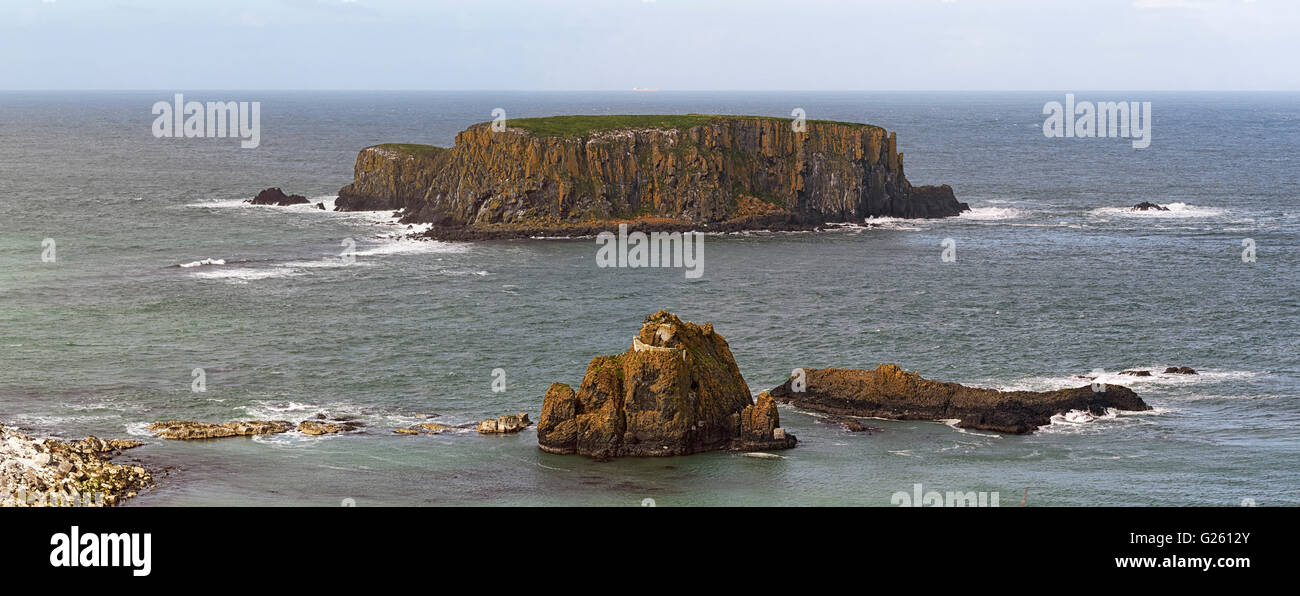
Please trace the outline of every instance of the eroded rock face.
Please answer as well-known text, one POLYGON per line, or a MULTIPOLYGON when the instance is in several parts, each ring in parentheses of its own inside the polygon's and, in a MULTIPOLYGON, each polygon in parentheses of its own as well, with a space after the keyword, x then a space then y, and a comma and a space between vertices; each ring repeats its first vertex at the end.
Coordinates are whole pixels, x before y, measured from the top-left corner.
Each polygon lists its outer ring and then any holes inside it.
POLYGON ((269 188, 262 191, 253 199, 245 201, 255 205, 263 205, 286 206, 309 203, 310 201, 305 197, 301 195, 288 195, 278 188, 269 188))
POLYGON ((724 449, 750 451, 791 448, 797 439, 780 428, 776 402, 765 392, 754 401, 724 338, 709 323, 703 326, 685 322, 662 310, 648 317, 625 354, 594 357, 577 392, 564 383, 553 383, 546 393, 537 431, 540 449, 556 454, 579 454, 601 459, 625 456, 672 456, 724 449))
POLYGON ((1011 433, 1028 433, 1049 422, 1052 416, 1074 410, 1084 410, 1100 416, 1109 408, 1136 411, 1151 410, 1131 389, 1108 384, 1103 392, 1095 392, 1091 385, 1077 388, 1046 392, 1019 391, 1007 392, 969 387, 954 383, 929 380, 890 364, 882 364, 874 370, 842 369, 805 369, 805 386, 802 392, 792 391, 792 379, 770 391, 776 399, 802 408, 831 414, 906 420, 942 420, 957 419, 959 427, 1011 433))
POLYGON ((248 421, 238 421, 221 424, 215 424, 193 421, 161 421, 150 424, 148 428, 157 436, 165 439, 188 440, 222 438, 227 437, 282 433, 293 429, 295 425, 286 421, 273 421, 252 420, 248 421))
POLYGON ((432 233, 471 239, 532 233, 566 234, 601 222, 642 220, 690 228, 727 223, 747 229, 858 221, 870 216, 939 217, 955 215, 967 209, 946 185, 913 187, 905 177, 895 135, 878 127, 851 123, 809 122, 806 132, 793 132, 789 119, 719 116, 699 125, 683 128, 627 128, 596 131, 573 137, 536 135, 520 127, 494 132, 489 123, 476 124, 458 134, 453 148, 392 144, 364 148, 357 157, 353 183, 340 189, 337 210, 405 209, 404 222, 433 223, 432 233))

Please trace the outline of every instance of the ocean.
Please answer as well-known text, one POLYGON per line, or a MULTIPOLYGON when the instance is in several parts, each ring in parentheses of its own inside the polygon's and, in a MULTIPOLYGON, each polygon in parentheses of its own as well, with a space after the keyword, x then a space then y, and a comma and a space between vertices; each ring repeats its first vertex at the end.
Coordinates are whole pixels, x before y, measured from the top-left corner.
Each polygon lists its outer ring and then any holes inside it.
POLYGON ((1078 92, 1079 100, 1152 102, 1151 146, 1135 150, 1126 138, 1046 138, 1042 106, 1065 93, 343 92, 184 91, 192 101, 261 101, 261 147, 241 150, 237 139, 153 137, 151 106, 177 91, 0 93, 0 422, 39 436, 136 438, 148 444, 123 454, 157 471, 157 486, 126 502, 127 506, 242 505, 890 505, 894 493, 922 490, 996 492, 1002 506, 1300 505, 1300 372, 1296 350, 1300 316, 1300 93, 1078 92), (242 202, 274 186, 331 206, 361 147, 386 141, 451 145, 458 130, 492 118, 496 107, 515 117, 567 114, 686 113, 757 114, 872 123, 894 131, 912 184, 949 184, 972 211, 945 220, 886 220, 819 233, 755 233, 707 236, 702 277, 689 280, 679 268, 597 268, 591 238, 454 243, 411 240, 387 213, 340 213, 307 207, 253 207, 242 202), (549 383, 578 384, 592 356, 624 352, 644 317, 662 308, 697 323, 711 322, 727 340, 753 392, 780 385, 795 368, 900 366, 930 378, 992 388, 1045 390, 1088 384, 1076 376, 1102 370, 1102 381, 1129 386, 1154 408, 1151 412, 1061 416, 1029 436, 962 430, 941 422, 871 421, 880 433, 850 433, 807 412, 782 408, 781 421, 801 444, 770 459, 727 453, 603 462, 539 452, 533 429, 503 437, 467 431, 404 437, 391 430, 426 420, 459 425, 522 410, 537 418, 549 383), (368 432, 318 437, 291 433, 200 442, 151 439, 145 427, 154 420, 306 419, 321 412, 359 417, 368 432), (1166 366, 1193 366, 1196 376, 1161 374, 1166 366), (1169 211, 1130 211, 1143 200, 1165 205, 1169 211), (1156 371, 1150 378, 1117 375, 1135 367, 1156 371), (494 369, 504 370, 505 391, 493 392, 494 369), (206 391, 194 392, 193 369, 202 369, 206 391), (340 258, 349 240, 357 246, 354 264, 340 258), (54 262, 43 262, 47 238, 55 244, 54 262), (940 259, 949 238, 957 261, 940 259))

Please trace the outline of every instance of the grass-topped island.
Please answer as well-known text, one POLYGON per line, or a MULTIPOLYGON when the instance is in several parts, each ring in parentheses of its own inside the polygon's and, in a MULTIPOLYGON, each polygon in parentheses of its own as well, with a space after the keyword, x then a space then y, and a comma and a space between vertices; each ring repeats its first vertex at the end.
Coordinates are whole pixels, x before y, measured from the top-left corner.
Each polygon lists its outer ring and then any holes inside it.
POLYGON ((869 124, 808 120, 800 130, 789 118, 689 114, 681 115, 581 115, 507 120, 503 129, 488 122, 473 125, 458 134, 453 148, 413 144, 382 144, 363 149, 358 155, 353 182, 339 191, 338 210, 401 210, 403 222, 433 223, 430 234, 438 238, 471 239, 549 235, 591 235, 626 222, 636 228, 672 231, 731 231, 747 229, 806 229, 832 222, 859 222, 871 216, 940 217, 955 215, 968 207, 956 201, 949 186, 913 187, 905 177, 894 134, 869 124))

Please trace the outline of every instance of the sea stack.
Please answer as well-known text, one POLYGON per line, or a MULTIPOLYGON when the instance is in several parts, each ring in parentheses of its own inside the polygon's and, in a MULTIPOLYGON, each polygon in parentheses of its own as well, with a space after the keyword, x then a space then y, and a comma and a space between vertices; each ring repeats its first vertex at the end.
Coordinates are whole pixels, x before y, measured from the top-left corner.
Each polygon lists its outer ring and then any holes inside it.
POLYGON ((930 380, 891 364, 881 364, 874 370, 844 369, 804 369, 803 379, 793 377, 769 392, 778 400, 804 409, 838 415, 907 420, 957 420, 958 427, 1010 433, 1029 433, 1050 422, 1052 416, 1075 410, 1087 411, 1095 415, 1105 414, 1108 408, 1132 411, 1143 411, 1152 409, 1130 389, 1119 385, 1089 386, 1046 392, 1020 391, 1004 392, 930 380))
POLYGON ((615 356, 596 356, 591 362, 577 392, 564 383, 553 383, 546 394, 537 428, 539 448, 550 453, 583 455, 599 459, 629 456, 676 456, 715 450, 760 451, 794 447, 797 438, 781 429, 775 400, 765 392, 754 401, 724 338, 713 330, 712 324, 695 325, 662 310, 647 318, 626 352, 615 356))
POLYGON ((952 216, 968 209, 947 185, 915 187, 906 179, 895 133, 867 124, 821 121, 794 122, 780 117, 692 115, 564 116, 476 124, 457 134, 454 148, 388 143, 365 148, 357 156, 353 182, 342 188, 335 206, 340 210, 401 210, 404 223, 432 223, 431 236, 456 239, 582 234, 628 222, 633 229, 734 231, 746 229, 805 229, 833 222, 859 222, 873 216, 924 218, 952 216))

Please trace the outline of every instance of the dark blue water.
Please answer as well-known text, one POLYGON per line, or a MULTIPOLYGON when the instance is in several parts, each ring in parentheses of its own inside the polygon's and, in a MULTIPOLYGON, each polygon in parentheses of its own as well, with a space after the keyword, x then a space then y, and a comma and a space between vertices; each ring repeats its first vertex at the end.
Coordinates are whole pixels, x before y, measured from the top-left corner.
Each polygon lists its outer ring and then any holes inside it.
POLYGON ((1043 102, 1063 100, 1063 93, 275 93, 186 91, 186 99, 262 101, 261 148, 243 150, 235 139, 155 139, 150 107, 174 91, 107 93, 0 93, 0 420, 46 436, 147 436, 143 425, 161 419, 307 418, 319 412, 357 415, 370 426, 365 434, 327 437, 283 436, 198 443, 150 441, 133 453, 155 467, 179 466, 133 504, 317 505, 532 504, 812 504, 888 505, 896 490, 997 491, 1005 504, 1070 505, 1298 504, 1300 379, 1295 338, 1300 327, 1300 94, 1079 93, 1079 99, 1152 101, 1154 120, 1151 148, 1135 151, 1126 139, 1046 139, 1041 132, 1043 102), (732 113, 786 116, 798 106, 811 118, 868 122, 896 131, 914 184, 948 183, 975 211, 959 218, 814 234, 708 236, 703 278, 687 280, 680 269, 597 269, 592 240, 546 240, 453 244, 407 241, 385 215, 242 206, 241 201, 272 185, 328 203, 350 176, 357 149, 378 142, 452 143, 454 134, 500 107, 513 117, 577 113, 732 113), (876 421, 885 432, 856 436, 789 409, 781 420, 802 442, 778 460, 724 454, 601 463, 539 453, 532 430, 513 436, 396 436, 390 431, 438 413, 437 422, 463 423, 518 410, 539 414, 544 389, 555 380, 577 385, 591 356, 624 351, 643 317, 659 309, 716 325, 755 392, 777 385, 796 367, 870 367, 889 361, 932 378, 998 388, 1049 389, 1084 384, 1074 376, 1102 368, 1105 380, 1130 386, 1156 408, 1152 413, 1065 417, 1027 437, 961 431, 940 423, 876 421), (1120 369, 1192 365, 1198 376, 1120 377, 1120 369), (1125 208, 1144 200, 1169 205, 1169 212, 1134 214, 1125 208), (192 369, 206 370, 207 391, 191 392, 192 369), (355 265, 339 260, 346 238, 358 245, 355 265), (56 241, 57 262, 40 261, 45 238, 56 241), (947 237, 957 245, 956 263, 939 260, 947 237), (490 390, 496 367, 506 371, 506 392, 490 390), (1241 261, 1245 239, 1255 242, 1257 261, 1241 261), (210 258, 226 265, 176 266, 210 258))

